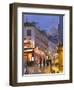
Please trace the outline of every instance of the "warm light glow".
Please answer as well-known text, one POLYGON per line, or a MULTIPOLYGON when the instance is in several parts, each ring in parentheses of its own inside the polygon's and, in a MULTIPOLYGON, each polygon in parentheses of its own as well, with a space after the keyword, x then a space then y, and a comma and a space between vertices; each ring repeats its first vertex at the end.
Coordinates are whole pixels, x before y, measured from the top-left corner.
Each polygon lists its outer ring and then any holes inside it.
POLYGON ((31 61, 32 59, 32 53, 29 53, 28 56, 28 60, 31 61))
POLYGON ((24 48, 34 48, 34 41, 30 40, 24 40, 24 48))
POLYGON ((34 57, 32 57, 32 61, 34 61, 34 57))

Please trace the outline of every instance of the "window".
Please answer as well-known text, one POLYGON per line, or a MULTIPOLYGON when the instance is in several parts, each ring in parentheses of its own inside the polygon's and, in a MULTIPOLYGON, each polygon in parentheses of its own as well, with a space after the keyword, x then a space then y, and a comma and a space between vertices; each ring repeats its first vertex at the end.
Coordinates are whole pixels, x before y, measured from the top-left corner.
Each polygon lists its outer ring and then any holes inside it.
POLYGON ((26 38, 23 39, 26 40, 26 38))
POLYGON ((31 30, 27 30, 27 36, 31 36, 31 30))

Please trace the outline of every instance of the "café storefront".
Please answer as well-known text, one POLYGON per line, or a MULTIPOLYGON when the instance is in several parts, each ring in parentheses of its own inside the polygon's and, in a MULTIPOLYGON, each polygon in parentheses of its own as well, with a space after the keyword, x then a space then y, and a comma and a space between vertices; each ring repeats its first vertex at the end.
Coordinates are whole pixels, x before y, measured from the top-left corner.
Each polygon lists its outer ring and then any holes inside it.
POLYGON ((34 48, 30 40, 26 40, 24 43, 24 59, 26 63, 33 62, 34 62, 34 64, 38 65, 39 66, 40 64, 42 67, 44 62, 45 64, 46 57, 46 53, 41 50, 37 47, 34 48))

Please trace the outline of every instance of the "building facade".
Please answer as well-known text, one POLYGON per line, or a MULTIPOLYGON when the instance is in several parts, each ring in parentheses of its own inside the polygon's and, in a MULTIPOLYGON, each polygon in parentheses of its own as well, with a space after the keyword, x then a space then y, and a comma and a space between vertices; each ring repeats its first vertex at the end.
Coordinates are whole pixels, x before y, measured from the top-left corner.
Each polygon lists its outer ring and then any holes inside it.
POLYGON ((49 42, 49 50, 51 54, 52 58, 54 56, 57 51, 57 44, 53 43, 50 39, 49 42))
POLYGON ((48 41, 49 41, 48 37, 45 32, 41 31, 40 29, 36 27, 36 25, 32 23, 27 22, 25 23, 24 24, 24 60, 28 61, 27 62, 31 61, 35 61, 37 65, 38 64, 41 63, 41 65, 43 61, 44 63, 44 59, 45 61, 47 56, 48 50, 48 46, 49 48, 48 41))

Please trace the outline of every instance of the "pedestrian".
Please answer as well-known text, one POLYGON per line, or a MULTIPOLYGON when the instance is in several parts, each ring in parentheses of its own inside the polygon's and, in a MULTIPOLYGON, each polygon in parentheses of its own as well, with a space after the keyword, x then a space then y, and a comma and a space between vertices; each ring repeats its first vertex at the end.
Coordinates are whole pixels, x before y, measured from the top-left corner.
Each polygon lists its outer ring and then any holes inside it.
POLYGON ((42 66, 42 58, 40 56, 40 69, 42 66))
POLYGON ((43 61, 43 65, 45 68, 45 57, 43 61))

